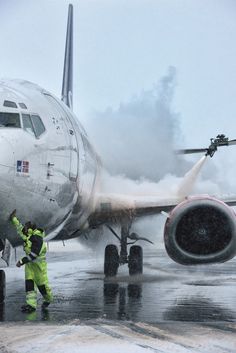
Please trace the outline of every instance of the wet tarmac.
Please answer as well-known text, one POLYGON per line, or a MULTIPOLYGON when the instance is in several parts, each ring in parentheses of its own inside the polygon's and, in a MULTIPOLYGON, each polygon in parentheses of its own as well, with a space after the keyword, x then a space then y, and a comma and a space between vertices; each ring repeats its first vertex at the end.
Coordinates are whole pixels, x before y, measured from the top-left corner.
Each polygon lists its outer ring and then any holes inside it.
POLYGON ((0 305, 0 321, 7 322, 32 321, 65 324, 74 320, 79 320, 83 322, 98 320, 127 321, 135 323, 140 322, 151 324, 178 322, 206 323, 216 325, 236 322, 236 258, 224 264, 202 266, 186 267, 176 264, 168 258, 164 250, 144 249, 144 271, 143 275, 132 278, 128 276, 127 266, 120 267, 118 277, 105 280, 103 274, 103 258, 98 256, 91 250, 78 248, 77 250, 55 251, 51 250, 48 254, 48 262, 49 276, 54 295, 54 302, 46 313, 40 310, 41 299, 39 295, 39 306, 36 312, 32 314, 22 314, 20 308, 24 301, 24 271, 15 267, 13 259, 11 267, 6 269, 7 283, 7 297, 4 305, 0 305))

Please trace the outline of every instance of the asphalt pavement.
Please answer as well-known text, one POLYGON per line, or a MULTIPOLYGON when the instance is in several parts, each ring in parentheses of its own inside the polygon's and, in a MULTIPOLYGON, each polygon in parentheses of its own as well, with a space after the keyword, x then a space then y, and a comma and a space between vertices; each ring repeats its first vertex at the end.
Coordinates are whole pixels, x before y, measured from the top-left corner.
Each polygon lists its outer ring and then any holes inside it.
POLYGON ((236 353, 236 277, 235 273, 236 263, 235 259, 223 264, 187 267, 176 264, 167 255, 164 249, 151 247, 144 248, 144 271, 141 276, 129 277, 127 266, 121 266, 117 278, 104 279, 102 254, 80 246, 75 242, 64 248, 61 244, 55 246, 51 245, 48 254, 48 269, 50 282, 54 295, 54 301, 46 311, 41 310, 42 299, 38 294, 38 307, 36 312, 29 314, 21 313, 20 308, 24 301, 24 269, 15 267, 16 260, 23 254, 17 249, 16 258, 12 257, 11 266, 6 269, 7 284, 6 291, 7 297, 5 303, 0 306, 0 351, 6 353, 27 353, 32 351, 57 353, 74 352, 117 352, 142 353, 149 351, 160 353, 236 353))
POLYGON ((7 285, 6 291, 7 297, 4 305, 0 306, 0 320, 6 322, 31 321, 45 321, 63 323, 78 319, 84 321, 97 319, 116 320, 125 320, 135 322, 155 323, 178 322, 215 323, 236 322, 236 259, 223 264, 188 267, 176 264, 166 255, 165 250, 148 248, 144 249, 144 270, 141 276, 129 277, 127 266, 121 266, 117 277, 106 280, 103 274, 103 256, 89 249, 74 246, 68 249, 63 247, 48 251, 48 265, 49 277, 54 296, 54 301, 47 312, 42 312, 40 307, 42 300, 38 294, 38 308, 36 312, 29 315, 21 313, 20 308, 24 301, 24 270, 16 268, 14 259, 12 259, 11 267, 6 269, 7 285))

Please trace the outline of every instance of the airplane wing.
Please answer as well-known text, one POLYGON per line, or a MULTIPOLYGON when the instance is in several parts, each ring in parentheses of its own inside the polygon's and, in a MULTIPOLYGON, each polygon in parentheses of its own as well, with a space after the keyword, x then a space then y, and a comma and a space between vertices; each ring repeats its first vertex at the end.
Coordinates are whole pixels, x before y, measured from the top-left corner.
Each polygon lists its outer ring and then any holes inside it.
MULTIPOLYGON (((125 218, 135 219, 141 217, 153 215, 158 214, 163 212, 168 218, 168 213, 172 210, 181 202, 186 198, 178 197, 171 199, 162 199, 155 197, 147 195, 148 196, 130 196, 119 194, 98 194, 96 198, 95 207, 94 212, 90 215, 89 222, 90 226, 94 226, 95 227, 100 225, 105 224, 119 223, 125 218)), ((216 198, 224 202, 229 206, 236 206, 236 197, 224 197, 222 198, 214 196, 216 198)), ((209 195, 203 195, 203 197, 207 197, 209 195)))
MULTIPOLYGON (((163 212, 169 212, 173 209, 180 203, 185 200, 188 196, 192 194, 193 188, 200 172, 207 159, 207 156, 202 156, 184 176, 175 192, 171 194, 173 198, 163 196, 162 199, 158 193, 154 195, 147 194, 131 195, 124 195, 117 193, 99 193, 95 195, 94 212, 90 215, 89 224, 93 226, 97 226, 100 224, 107 224, 122 221, 123 218, 128 216, 130 219, 134 219, 138 217, 156 214, 163 212)), ((212 196, 226 203, 227 205, 232 206, 236 205, 236 197, 223 197, 212 196)), ((209 197, 209 195, 203 195, 203 197, 209 197)))
POLYGON ((146 197, 142 196, 130 196, 118 194, 99 194, 96 198, 96 202, 95 211, 90 215, 89 224, 96 226, 101 224, 112 223, 116 223, 122 220, 123 218, 128 217, 133 219, 138 217, 151 215, 156 214, 163 212, 168 212, 174 208, 181 200, 179 199, 159 200, 155 197, 150 196, 146 197))

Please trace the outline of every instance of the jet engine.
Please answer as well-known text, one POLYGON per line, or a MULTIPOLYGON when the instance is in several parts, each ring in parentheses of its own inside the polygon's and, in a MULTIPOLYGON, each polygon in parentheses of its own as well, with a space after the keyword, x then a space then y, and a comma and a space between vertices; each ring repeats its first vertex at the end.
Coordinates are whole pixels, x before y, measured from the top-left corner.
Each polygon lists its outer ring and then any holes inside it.
POLYGON ((235 256, 236 252, 236 220, 234 211, 222 201, 206 196, 208 197, 196 197, 188 198, 173 209, 168 218, 165 225, 164 234, 165 247, 169 256, 178 263, 185 265, 203 264, 210 263, 224 262, 235 256))

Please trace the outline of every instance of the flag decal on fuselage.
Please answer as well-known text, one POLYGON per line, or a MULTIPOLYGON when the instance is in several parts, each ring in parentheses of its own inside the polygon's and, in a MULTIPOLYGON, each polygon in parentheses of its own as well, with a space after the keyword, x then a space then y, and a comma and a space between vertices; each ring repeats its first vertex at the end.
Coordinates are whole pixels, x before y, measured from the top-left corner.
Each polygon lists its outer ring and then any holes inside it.
POLYGON ((17 172, 22 173, 29 173, 29 162, 27 161, 22 161, 18 160, 17 163, 17 172))

